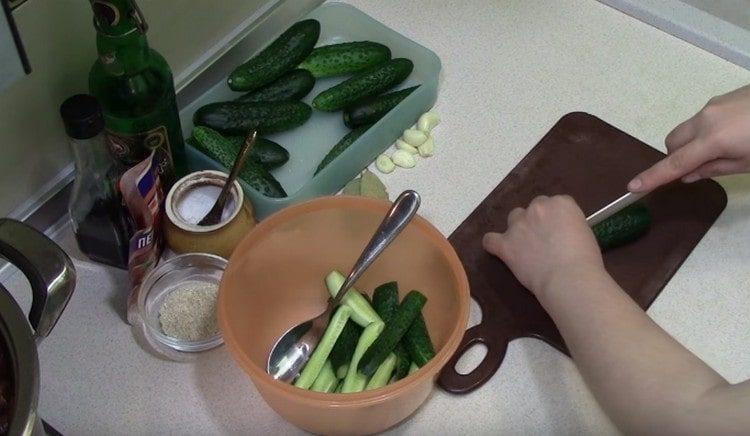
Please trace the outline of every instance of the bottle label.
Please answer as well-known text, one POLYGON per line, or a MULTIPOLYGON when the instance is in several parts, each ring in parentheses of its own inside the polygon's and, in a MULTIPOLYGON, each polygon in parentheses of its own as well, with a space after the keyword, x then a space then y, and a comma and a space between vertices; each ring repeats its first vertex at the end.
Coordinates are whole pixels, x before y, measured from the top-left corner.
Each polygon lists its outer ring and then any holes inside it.
POLYGON ((116 161, 128 169, 137 164, 154 152, 155 166, 160 177, 170 186, 175 177, 174 166, 171 155, 168 132, 166 126, 161 125, 147 131, 133 134, 125 134, 106 129, 106 141, 110 152, 116 161))

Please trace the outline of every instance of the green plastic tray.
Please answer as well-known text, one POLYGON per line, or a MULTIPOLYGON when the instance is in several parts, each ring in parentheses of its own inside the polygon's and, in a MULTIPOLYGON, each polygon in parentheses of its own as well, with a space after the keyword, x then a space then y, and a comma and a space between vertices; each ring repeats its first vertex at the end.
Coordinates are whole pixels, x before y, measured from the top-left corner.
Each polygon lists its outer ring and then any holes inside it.
MULTIPOLYGON (((313 173, 324 156, 349 130, 343 123, 341 112, 328 113, 314 110, 311 119, 299 128, 266 137, 286 147, 290 154, 290 160, 283 166, 272 171, 287 192, 289 197, 278 199, 266 197, 241 181, 244 191, 253 204, 257 218, 261 219, 291 204, 317 197, 334 194, 372 162, 398 138, 404 130, 414 124, 419 116, 433 106, 436 99, 441 62, 435 53, 385 26, 356 8, 343 3, 330 3, 318 7, 305 17, 317 19, 321 24, 321 33, 318 45, 361 40, 369 40, 386 44, 392 51, 393 57, 404 57, 414 61, 414 70, 407 80, 397 88, 400 89, 420 84, 418 88, 364 134, 342 154, 313 178, 313 173)), ((230 90, 223 79, 180 112, 185 137, 189 137, 193 126, 192 115, 198 107, 211 102, 230 100, 240 95, 230 90)), ((227 172, 227 169, 190 146, 186 145, 189 170, 213 169, 227 172)), ((303 101, 310 104, 314 96, 344 79, 318 79, 314 88, 303 101)), ((255 53, 248 53, 248 59, 255 53)))

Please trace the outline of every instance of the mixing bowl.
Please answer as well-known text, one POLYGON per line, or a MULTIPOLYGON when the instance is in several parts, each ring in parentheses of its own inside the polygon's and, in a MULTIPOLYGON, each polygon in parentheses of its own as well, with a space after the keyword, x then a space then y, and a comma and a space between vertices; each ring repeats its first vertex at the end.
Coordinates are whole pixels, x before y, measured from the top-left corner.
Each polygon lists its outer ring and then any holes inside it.
POLYGON ((329 434, 369 434, 385 430, 409 416, 423 403, 433 388, 436 375, 455 351, 467 326, 469 307, 469 284, 464 270, 455 252, 443 235, 423 218, 418 215, 374 263, 357 283, 357 289, 371 295, 373 289, 384 282, 397 281, 401 298, 412 289, 420 290, 428 299, 423 312, 437 355, 414 374, 380 389, 351 394, 331 394, 308 391, 275 380, 266 373, 267 357, 274 343, 287 329, 322 312, 328 297, 324 282, 327 273, 336 268, 346 275, 390 206, 388 202, 360 197, 338 197, 322 198, 287 208, 263 221, 240 242, 230 259, 220 285, 218 308, 219 324, 229 351, 250 378, 266 402, 285 419, 309 432, 329 434))

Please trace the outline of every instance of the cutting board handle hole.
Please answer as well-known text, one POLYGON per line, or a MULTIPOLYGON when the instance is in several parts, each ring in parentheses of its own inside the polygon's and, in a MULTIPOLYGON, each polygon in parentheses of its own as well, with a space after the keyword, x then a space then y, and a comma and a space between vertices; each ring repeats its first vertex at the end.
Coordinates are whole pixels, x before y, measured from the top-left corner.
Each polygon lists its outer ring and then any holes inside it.
POLYGON ((485 344, 478 342, 465 351, 458 361, 456 362, 455 369, 458 374, 467 375, 476 369, 484 359, 488 352, 488 348, 485 344))
POLYGON ((467 328, 468 329, 475 326, 481 324, 483 317, 483 315, 481 307, 477 301, 472 297, 470 301, 470 309, 469 320, 467 328))

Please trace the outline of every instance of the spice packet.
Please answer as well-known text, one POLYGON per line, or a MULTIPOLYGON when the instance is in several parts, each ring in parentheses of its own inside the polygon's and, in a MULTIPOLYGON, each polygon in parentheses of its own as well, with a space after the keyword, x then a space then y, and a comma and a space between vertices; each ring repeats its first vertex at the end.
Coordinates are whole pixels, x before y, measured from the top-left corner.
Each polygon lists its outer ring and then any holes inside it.
POLYGON ((164 196, 162 184, 158 174, 157 162, 153 150, 149 157, 127 170, 121 177, 119 181, 119 188, 127 208, 134 223, 134 232, 129 243, 129 251, 128 266, 131 288, 127 302, 127 322, 132 325, 137 319, 137 305, 140 286, 143 279, 157 264, 163 247, 161 226, 160 225, 164 196))

